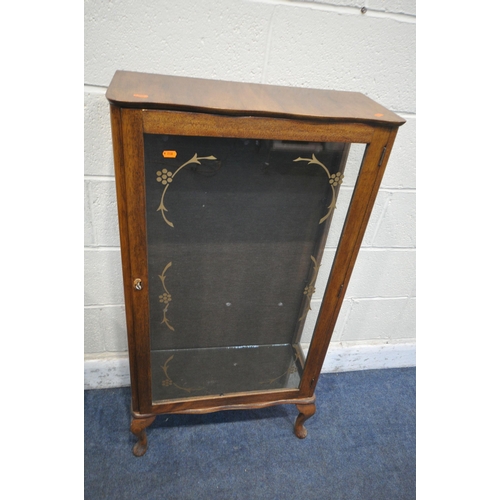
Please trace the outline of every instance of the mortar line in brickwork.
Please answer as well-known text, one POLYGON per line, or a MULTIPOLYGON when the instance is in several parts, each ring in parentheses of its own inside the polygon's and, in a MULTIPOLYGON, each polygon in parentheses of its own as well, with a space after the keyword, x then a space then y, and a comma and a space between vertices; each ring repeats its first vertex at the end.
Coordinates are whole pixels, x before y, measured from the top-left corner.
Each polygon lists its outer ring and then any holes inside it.
POLYGON ((92 243, 94 244, 98 241, 97 234, 97 230, 94 223, 95 218, 94 217, 94 205, 91 200, 93 199, 92 192, 92 188, 91 183, 85 182, 84 181, 84 185, 86 194, 86 198, 85 202, 88 203, 88 208, 90 215, 90 220, 86 221, 90 224, 92 237, 92 243))
POLYGON ((346 325, 350 317, 354 307, 353 301, 348 298, 344 298, 342 306, 343 312, 343 320, 341 324, 339 323, 335 325, 335 328, 330 342, 339 342, 341 339, 345 330, 346 325))
MULTIPOLYGON (((372 251, 376 252, 393 251, 415 251, 417 247, 364 247, 362 246, 360 250, 361 251, 372 251)), ((325 253, 335 253, 337 249, 337 247, 325 247, 325 253)))
POLYGON ((360 7, 353 7, 327 4, 318 2, 312 2, 296 0, 248 0, 254 3, 273 5, 279 6, 305 8, 313 10, 318 10, 331 12, 346 15, 356 15, 368 17, 383 18, 411 24, 416 24, 416 15, 407 13, 397 13, 378 10, 367 8, 367 11, 363 14, 360 7))
POLYGON ((411 299, 415 299, 416 301, 416 296, 406 295, 402 295, 398 296, 388 296, 390 297, 383 296, 361 297, 353 297, 355 296, 350 297, 346 297, 345 300, 358 301, 371 301, 375 300, 380 301, 385 301, 392 300, 405 301, 411 299))
POLYGON ((402 111, 394 110, 390 110, 393 112, 396 114, 397 114, 403 118, 408 119, 416 119, 416 112, 402 111))
POLYGON ((382 187, 378 190, 380 191, 389 192, 406 193, 410 193, 415 194, 416 192, 416 188, 408 188, 388 187, 382 187))
POLYGON ((387 251, 404 251, 402 252, 411 251, 416 251, 416 247, 361 247, 360 251, 386 252, 387 251))
MULTIPOLYGON (((395 247, 379 246, 381 247, 375 246, 365 246, 361 245, 360 251, 364 251, 368 250, 372 251, 397 251, 416 250, 416 246, 399 246, 395 247)), ((324 251, 334 252, 337 250, 337 246, 326 246, 324 251)))
POLYGON ((416 15, 413 14, 389 12, 371 9, 368 6, 367 11, 364 15, 370 17, 380 18, 384 18, 407 23, 412 24, 416 24, 416 15))
POLYGON ((84 246, 84 250, 93 251, 119 251, 121 247, 117 246, 84 246))
POLYGON ((123 308, 125 307, 124 303, 120 304, 103 304, 97 305, 99 304, 84 305, 84 309, 96 309, 111 308, 116 307, 123 308))
POLYGON ((84 83, 84 92, 90 92, 94 93, 105 94, 108 87, 106 86, 102 86, 91 84, 84 83))
POLYGON ((392 195, 390 193, 389 195, 385 201, 382 211, 382 212, 376 222, 375 228, 373 232, 373 237, 372 235, 371 241, 375 241, 377 237, 379 230, 386 213, 392 199, 392 195))
POLYGON ((103 352, 84 353, 84 359, 89 361, 94 360, 106 358, 112 358, 118 360, 122 358, 128 362, 128 351, 101 351, 103 352), (109 354, 113 354, 113 356, 109 356, 109 354))
MULTIPOLYGON (((416 296, 408 295, 399 295, 397 296, 347 296, 344 298, 344 302, 356 301, 383 300, 402 300, 415 299, 416 301, 416 296)), ((311 304, 321 305, 322 299, 317 299, 311 300, 311 304)), ((344 308, 345 303, 342 307, 344 308)))
POLYGON ((266 49, 262 74, 261 83, 265 83, 267 78, 267 74, 269 58, 271 48, 272 40, 272 33, 274 18, 276 10, 276 5, 273 9, 268 26, 267 38, 266 43, 266 49))
POLYGON ((103 181, 110 182, 115 180, 115 177, 111 175, 85 175, 84 173, 84 180, 87 181, 103 181))
POLYGON ((415 343, 415 338, 403 338, 399 337, 394 339, 374 339, 352 340, 331 342, 329 346, 333 346, 339 344, 343 347, 358 347, 362 348, 376 346, 387 346, 387 348, 398 346, 413 346, 415 343))

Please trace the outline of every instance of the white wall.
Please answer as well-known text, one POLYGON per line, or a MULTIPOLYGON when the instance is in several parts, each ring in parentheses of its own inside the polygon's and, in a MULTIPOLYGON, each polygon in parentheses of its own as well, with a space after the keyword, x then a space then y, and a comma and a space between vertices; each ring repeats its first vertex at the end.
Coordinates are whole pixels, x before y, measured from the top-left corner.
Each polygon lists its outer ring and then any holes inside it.
MULTIPOLYGON (((125 352, 127 348, 109 114, 105 91, 117 69, 216 79, 362 92, 405 118, 408 122, 400 129, 337 324, 324 371, 415 365, 415 193, 415 141, 416 131, 415 86, 415 0, 326 0, 320 1, 266 0, 173 0, 166 2, 154 0, 111 2, 88 0, 85 5, 85 298, 86 387, 106 387, 129 383, 125 352)), ((310 336, 321 298, 315 296, 304 333, 310 336)), ((333 255, 333 244, 330 239, 317 285, 325 284, 328 257, 333 255)))

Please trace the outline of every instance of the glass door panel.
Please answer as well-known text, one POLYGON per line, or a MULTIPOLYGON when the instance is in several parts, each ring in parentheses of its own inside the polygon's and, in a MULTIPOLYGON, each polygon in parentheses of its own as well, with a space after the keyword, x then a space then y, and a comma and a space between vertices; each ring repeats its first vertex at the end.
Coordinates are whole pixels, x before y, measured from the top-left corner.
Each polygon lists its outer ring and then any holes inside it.
POLYGON ((320 268, 323 251, 336 205, 340 207, 340 221, 335 214, 333 227, 340 234, 357 170, 351 168, 345 177, 353 180, 347 189, 341 188, 350 145, 346 143, 320 143, 144 134, 152 389, 153 402, 183 398, 299 387, 304 361, 301 344, 310 341, 307 318, 314 299, 318 279, 324 287, 335 251, 335 234, 325 254, 329 263, 320 268))

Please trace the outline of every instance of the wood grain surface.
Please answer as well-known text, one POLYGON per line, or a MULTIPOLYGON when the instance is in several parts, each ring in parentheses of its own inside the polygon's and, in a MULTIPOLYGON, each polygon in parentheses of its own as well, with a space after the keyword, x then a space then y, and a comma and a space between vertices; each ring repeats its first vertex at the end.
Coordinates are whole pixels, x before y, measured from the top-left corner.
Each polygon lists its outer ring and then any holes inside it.
POLYGON ((303 118, 332 121, 345 121, 386 124, 400 126, 406 121, 361 93, 320 89, 314 89, 212 80, 124 71, 117 71, 105 95, 109 101, 120 106, 147 109, 164 109, 190 111, 199 111, 242 116, 269 116, 303 118))

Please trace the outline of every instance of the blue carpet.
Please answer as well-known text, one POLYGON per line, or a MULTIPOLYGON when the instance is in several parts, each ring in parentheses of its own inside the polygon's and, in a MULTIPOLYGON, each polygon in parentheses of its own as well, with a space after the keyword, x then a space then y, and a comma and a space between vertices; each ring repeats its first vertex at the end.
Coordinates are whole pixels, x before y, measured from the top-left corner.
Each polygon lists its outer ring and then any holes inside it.
POLYGON ((245 499, 384 500, 415 499, 415 414, 416 368, 373 370, 321 375, 317 388, 317 412, 306 424, 309 433, 306 439, 300 440, 293 435, 293 424, 298 410, 291 404, 257 410, 220 412, 202 415, 160 415, 147 430, 149 449, 142 458, 133 457, 132 448, 136 438, 129 432, 130 416, 130 388, 85 391, 85 498, 89 500, 112 499, 180 499, 245 499))

